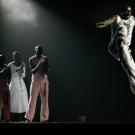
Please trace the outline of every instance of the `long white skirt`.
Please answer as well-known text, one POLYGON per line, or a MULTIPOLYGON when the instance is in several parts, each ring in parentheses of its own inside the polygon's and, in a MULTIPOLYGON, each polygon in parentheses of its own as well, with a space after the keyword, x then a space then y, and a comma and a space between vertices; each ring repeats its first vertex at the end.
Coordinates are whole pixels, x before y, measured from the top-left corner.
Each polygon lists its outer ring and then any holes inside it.
POLYGON ((11 112, 14 113, 21 113, 26 112, 26 111, 28 104, 28 95, 27 91, 26 86, 23 79, 21 78, 12 78, 11 81, 9 89, 10 89, 10 98, 11 112))

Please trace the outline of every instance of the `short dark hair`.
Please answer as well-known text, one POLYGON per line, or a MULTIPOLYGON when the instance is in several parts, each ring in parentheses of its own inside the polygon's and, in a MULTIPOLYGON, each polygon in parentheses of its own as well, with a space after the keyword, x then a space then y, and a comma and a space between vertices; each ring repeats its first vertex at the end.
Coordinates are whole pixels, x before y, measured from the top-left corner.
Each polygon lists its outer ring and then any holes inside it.
POLYGON ((125 12, 128 8, 129 6, 132 10, 132 6, 130 4, 126 4, 126 5, 122 7, 122 12, 125 12))
POLYGON ((35 47, 35 51, 37 51, 37 49, 39 49, 43 50, 43 47, 40 45, 36 45, 35 47))

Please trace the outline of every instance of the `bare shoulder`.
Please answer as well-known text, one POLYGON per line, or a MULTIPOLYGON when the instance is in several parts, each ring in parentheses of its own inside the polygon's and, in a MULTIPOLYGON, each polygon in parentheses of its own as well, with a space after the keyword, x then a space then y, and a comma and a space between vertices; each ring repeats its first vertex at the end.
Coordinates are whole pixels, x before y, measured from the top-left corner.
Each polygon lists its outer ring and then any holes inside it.
POLYGON ((31 57, 30 56, 29 61, 35 60, 34 59, 37 57, 35 55, 31 57))
POLYGON ((11 62, 7 64, 9 65, 7 66, 11 66, 13 63, 13 62, 11 62))

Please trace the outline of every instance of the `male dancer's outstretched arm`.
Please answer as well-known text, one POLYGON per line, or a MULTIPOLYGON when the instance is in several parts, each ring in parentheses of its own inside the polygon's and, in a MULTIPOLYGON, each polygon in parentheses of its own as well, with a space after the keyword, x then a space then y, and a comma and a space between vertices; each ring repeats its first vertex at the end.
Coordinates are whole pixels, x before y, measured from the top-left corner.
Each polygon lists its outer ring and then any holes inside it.
POLYGON ((96 27, 99 28, 103 28, 108 26, 112 24, 116 21, 117 17, 117 16, 114 15, 114 16, 104 21, 103 21, 96 23, 96 27))

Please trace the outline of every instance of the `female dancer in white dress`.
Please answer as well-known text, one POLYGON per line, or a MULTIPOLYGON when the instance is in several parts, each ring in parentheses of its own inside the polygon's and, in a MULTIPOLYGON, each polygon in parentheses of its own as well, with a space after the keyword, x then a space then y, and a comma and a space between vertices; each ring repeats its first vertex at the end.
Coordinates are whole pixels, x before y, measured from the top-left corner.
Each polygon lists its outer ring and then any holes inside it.
POLYGON ((17 53, 16 51, 12 53, 13 62, 9 63, 9 65, 11 69, 11 80, 9 90, 10 88, 10 97, 11 113, 11 121, 16 121, 20 122, 18 121, 23 121, 24 119, 24 115, 26 111, 28 103, 28 96, 26 86, 23 79, 25 76, 25 63, 21 61, 20 55, 18 51, 17 53))

